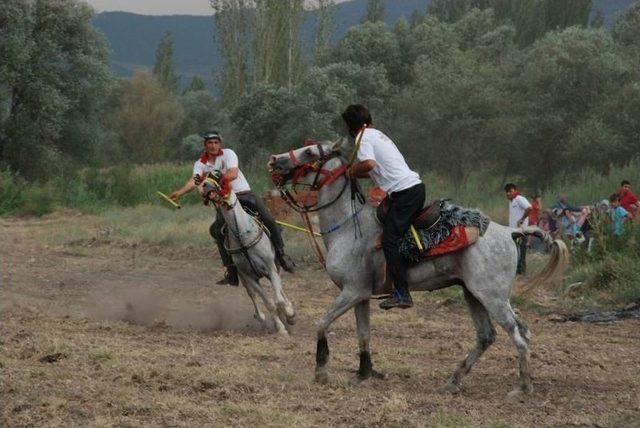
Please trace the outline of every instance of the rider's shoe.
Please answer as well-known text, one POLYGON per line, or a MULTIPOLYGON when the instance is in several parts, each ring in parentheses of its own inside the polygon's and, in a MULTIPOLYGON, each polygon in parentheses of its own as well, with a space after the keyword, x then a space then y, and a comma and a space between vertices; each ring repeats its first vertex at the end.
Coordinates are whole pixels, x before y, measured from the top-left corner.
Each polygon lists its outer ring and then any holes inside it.
POLYGON ((410 294, 407 288, 402 287, 400 288, 394 288, 393 293, 391 297, 381 302, 378 306, 382 309, 387 310, 394 308, 398 308, 405 309, 413 307, 413 302, 410 294))
POLYGON ((228 266, 226 269, 225 275, 223 278, 216 282, 216 285, 225 285, 227 284, 233 286, 239 286, 239 280, 236 266, 228 266))
POLYGON ((276 250, 276 259, 279 265, 286 271, 292 273, 294 272, 295 264, 291 258, 286 254, 285 254, 283 249, 279 249, 281 250, 276 250))

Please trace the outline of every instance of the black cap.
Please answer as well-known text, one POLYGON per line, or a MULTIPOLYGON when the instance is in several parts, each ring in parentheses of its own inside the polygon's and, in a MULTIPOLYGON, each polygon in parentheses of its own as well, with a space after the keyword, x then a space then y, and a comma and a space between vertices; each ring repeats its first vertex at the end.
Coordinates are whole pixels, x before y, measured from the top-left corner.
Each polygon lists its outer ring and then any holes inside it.
POLYGON ((202 137, 205 141, 213 139, 217 139, 221 141, 222 143, 222 138, 220 134, 217 130, 213 130, 211 131, 207 131, 201 134, 202 137))

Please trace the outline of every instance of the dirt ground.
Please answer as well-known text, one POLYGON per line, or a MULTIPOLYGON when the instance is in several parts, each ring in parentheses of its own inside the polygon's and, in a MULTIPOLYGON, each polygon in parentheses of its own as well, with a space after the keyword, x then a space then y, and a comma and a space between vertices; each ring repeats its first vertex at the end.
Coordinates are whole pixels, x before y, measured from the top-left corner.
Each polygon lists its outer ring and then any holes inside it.
POLYGON ((331 381, 325 386, 312 383, 315 354, 314 324, 338 291, 315 265, 302 267, 298 273, 283 278, 288 295, 294 302, 298 316, 289 338, 278 337, 254 320, 250 302, 243 289, 212 285, 222 272, 218 258, 193 252, 125 245, 106 239, 51 245, 40 239, 44 231, 56 228, 61 217, 36 220, 0 220, 0 426, 11 426, 437 426, 640 426, 640 321, 629 320, 610 325, 554 322, 557 316, 519 309, 533 332, 531 363, 534 379, 534 394, 521 403, 505 399, 517 376, 517 356, 504 331, 466 379, 462 393, 443 396, 436 391, 474 343, 474 331, 464 306, 450 291, 416 296, 417 307, 409 311, 384 313, 373 303, 372 332, 372 356, 375 367, 386 374, 386 378, 359 382, 355 378, 358 361, 353 314, 347 314, 335 323, 329 336, 331 381))

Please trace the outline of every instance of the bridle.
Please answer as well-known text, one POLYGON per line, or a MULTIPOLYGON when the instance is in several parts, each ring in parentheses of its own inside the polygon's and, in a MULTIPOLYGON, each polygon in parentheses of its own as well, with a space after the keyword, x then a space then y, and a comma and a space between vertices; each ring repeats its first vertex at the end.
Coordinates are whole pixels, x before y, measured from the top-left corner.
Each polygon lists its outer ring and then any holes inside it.
POLYGON ((276 171, 272 172, 272 180, 280 192, 281 196, 290 207, 301 214, 315 212, 330 206, 336 202, 343 194, 350 180, 346 179, 339 193, 332 201, 320 205, 316 202, 310 205, 297 200, 288 188, 286 182, 290 180, 292 189, 294 193, 297 186, 308 186, 311 191, 318 191, 325 186, 333 183, 341 177, 345 175, 348 165, 343 165, 334 169, 328 169, 324 168, 325 164, 332 159, 340 157, 340 152, 334 152, 326 153, 321 143, 315 143, 320 155, 318 159, 304 163, 300 162, 293 149, 288 152, 290 160, 293 166, 288 173, 284 175, 276 171), (316 173, 311 185, 299 182, 311 173, 316 173))

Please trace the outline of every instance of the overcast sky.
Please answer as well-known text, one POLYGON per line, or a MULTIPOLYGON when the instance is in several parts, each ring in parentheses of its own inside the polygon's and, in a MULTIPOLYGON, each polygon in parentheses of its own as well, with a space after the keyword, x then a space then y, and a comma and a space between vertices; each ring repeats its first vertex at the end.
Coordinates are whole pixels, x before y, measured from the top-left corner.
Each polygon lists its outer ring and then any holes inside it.
MULTIPOLYGON (((124 11, 141 14, 150 15, 171 15, 175 14, 194 15, 211 15, 212 11, 209 5, 209 0, 112 0, 86 0, 97 12, 110 11, 124 11)), ((308 0, 307 3, 313 3, 313 0, 308 0)), ((338 3, 346 0, 337 0, 338 3)))

